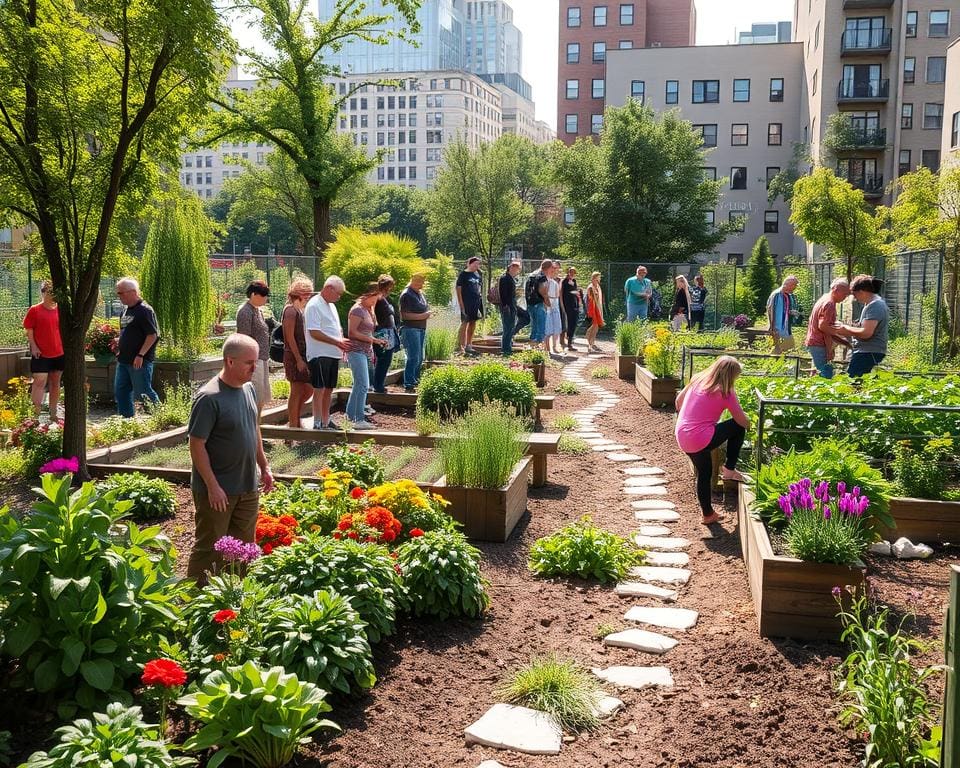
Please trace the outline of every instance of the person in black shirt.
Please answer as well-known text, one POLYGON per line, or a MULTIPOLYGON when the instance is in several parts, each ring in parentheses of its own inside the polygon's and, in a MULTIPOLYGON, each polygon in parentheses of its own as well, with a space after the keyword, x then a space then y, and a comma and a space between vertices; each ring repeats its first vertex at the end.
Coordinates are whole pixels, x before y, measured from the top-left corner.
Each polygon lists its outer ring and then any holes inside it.
POLYGON ((561 346, 570 351, 576 351, 573 345, 576 326, 579 320, 581 296, 576 279, 576 268, 570 267, 567 271, 566 276, 561 282, 561 301, 564 312, 565 331, 566 341, 561 333, 561 346))
POLYGON ((694 279, 694 285, 689 288, 691 302, 690 309, 690 319, 688 323, 688 329, 692 329, 695 323, 698 331, 702 331, 704 327, 706 299, 708 292, 705 286, 703 276, 699 274, 694 279))
POLYGON ((122 278, 116 285, 117 296, 125 308, 121 316, 114 390, 118 413, 127 419, 135 415, 134 402, 146 397, 153 403, 158 403, 159 397, 152 387, 152 376, 155 346, 159 336, 155 311, 139 296, 139 284, 134 278, 122 278))
POLYGON ((460 310, 461 322, 458 333, 458 343, 459 351, 468 356, 476 356, 480 354, 471 346, 477 321, 483 317, 482 296, 482 273, 480 269, 481 261, 479 257, 471 257, 467 262, 466 268, 459 275, 456 282, 456 295, 460 310))
POLYGON ((394 353, 399 347, 399 339, 396 327, 396 310, 389 298, 390 294, 394 287, 395 281, 392 276, 383 274, 378 279, 378 284, 381 294, 374 308, 376 323, 374 335, 387 341, 387 345, 383 347, 375 346, 374 351, 376 361, 372 383, 373 392, 386 393, 386 377, 391 365, 394 353))
POLYGON ((512 343, 517 324, 516 277, 520 274, 521 264, 515 261, 510 264, 505 272, 498 280, 498 285, 500 302, 499 307, 502 327, 501 348, 502 354, 506 357, 512 355, 513 351, 512 343))

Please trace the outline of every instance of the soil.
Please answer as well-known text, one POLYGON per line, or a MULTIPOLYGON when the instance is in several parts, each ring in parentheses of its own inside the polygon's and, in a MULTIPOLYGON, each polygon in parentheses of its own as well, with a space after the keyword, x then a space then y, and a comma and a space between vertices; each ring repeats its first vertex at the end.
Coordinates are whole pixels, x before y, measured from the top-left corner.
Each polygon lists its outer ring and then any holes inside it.
MULTIPOLYGON (((374 647, 378 684, 364 696, 337 704, 331 717, 343 730, 306 746, 296 764, 313 768, 473 768, 489 758, 512 768, 570 768, 635 766, 639 768, 739 768, 781 765, 802 768, 852 768, 862 760, 863 743, 839 725, 832 676, 844 650, 837 644, 760 639, 737 537, 735 498, 714 499, 728 520, 710 531, 700 526, 691 473, 673 438, 673 413, 647 407, 629 381, 590 378, 623 398, 617 406, 596 420, 605 437, 624 442, 667 473, 669 495, 682 515, 674 534, 688 538, 693 575, 677 604, 700 611, 699 622, 663 660, 620 649, 605 649, 595 636, 600 626, 627 628, 622 615, 633 602, 616 597, 611 588, 583 581, 534 578, 526 568, 527 553, 535 540, 588 513, 598 525, 627 536, 637 528, 621 490, 621 470, 598 454, 550 456, 548 486, 529 490, 528 512, 505 544, 480 543, 492 608, 482 621, 402 621, 395 636, 374 647), (537 757, 464 744, 464 729, 497 701, 496 691, 514 669, 534 656, 553 653, 589 667, 623 664, 667 664, 675 677, 674 689, 618 692, 627 706, 593 732, 568 738, 559 757, 537 757)), ((947 593, 947 563, 958 561, 958 548, 938 548, 931 560, 902 562, 880 557, 867 558, 875 592, 898 614, 915 613, 906 626, 931 644, 918 661, 929 664, 943 661, 939 642, 947 593)), ((178 489, 179 514, 163 524, 185 560, 192 542, 192 506, 188 489, 178 489)), ((594 402, 592 394, 559 395, 546 421, 594 402)), ((412 415, 385 410, 375 418, 382 427, 412 429, 412 415)), ((36 735, 14 726, 16 745, 26 755, 37 746, 36 735)), ((560 378, 560 370, 548 367, 545 394, 552 394, 560 378)), ((932 694, 939 701, 941 684, 937 677, 932 694)), ((613 367, 607 355, 597 363, 613 367)))

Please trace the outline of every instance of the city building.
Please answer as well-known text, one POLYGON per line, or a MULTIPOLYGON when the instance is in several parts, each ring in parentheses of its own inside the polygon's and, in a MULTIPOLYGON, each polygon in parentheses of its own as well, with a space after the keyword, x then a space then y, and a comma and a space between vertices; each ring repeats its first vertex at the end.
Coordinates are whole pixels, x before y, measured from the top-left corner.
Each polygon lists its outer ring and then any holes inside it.
POLYGON ((789 20, 769 23, 753 23, 749 31, 740 32, 738 38, 738 44, 742 45, 751 44, 761 44, 791 42, 792 24, 789 20))
POLYGON ((522 33, 513 23, 513 9, 503 0, 467 0, 464 27, 465 57, 464 68, 475 74, 518 73, 522 72, 522 33))
POLYGON ((638 99, 658 112, 678 108, 702 135, 708 151, 704 172, 711 179, 723 179, 723 193, 717 209, 703 211, 710 223, 734 222, 739 230, 726 239, 719 257, 744 262, 761 234, 768 238, 772 253, 782 257, 803 248, 795 239, 789 220, 789 206, 781 200, 768 204, 768 186, 771 179, 791 163, 794 144, 801 140, 801 106, 804 100, 803 45, 797 42, 766 45, 617 50, 608 52, 606 84, 608 105, 621 107, 630 99, 638 99))
POLYGON ((942 134, 941 159, 943 167, 960 164, 960 36, 949 47, 947 51, 946 74, 945 78, 944 127, 942 134))
POLYGON ((605 87, 608 51, 630 49, 665 48, 694 45, 696 14, 693 0, 639 0, 609 3, 604 0, 560 0, 558 82, 557 135, 567 144, 573 143, 578 137, 596 135, 599 131, 606 102, 605 87))

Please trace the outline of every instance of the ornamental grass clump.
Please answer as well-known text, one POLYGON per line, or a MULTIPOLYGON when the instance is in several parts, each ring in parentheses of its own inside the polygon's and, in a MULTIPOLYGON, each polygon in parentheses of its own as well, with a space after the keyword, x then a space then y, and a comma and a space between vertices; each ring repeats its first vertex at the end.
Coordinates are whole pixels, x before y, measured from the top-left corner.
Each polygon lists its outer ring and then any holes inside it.
POLYGON ((426 330, 424 353, 424 359, 430 361, 445 361, 451 358, 456 347, 457 339, 457 329, 438 327, 431 327, 426 330))
POLYGON ((518 463, 524 454, 524 446, 520 438, 524 433, 522 421, 501 408, 489 405, 471 409, 467 415, 452 422, 447 433, 438 441, 436 450, 441 460, 447 485, 470 488, 487 489, 499 489, 506 485, 518 463))
POLYGON ((645 333, 639 321, 628 322, 620 319, 616 324, 615 329, 615 338, 618 354, 625 356, 635 356, 640 354, 641 346, 645 337, 645 333))
POLYGON ((815 484, 808 478, 804 478, 790 485, 788 493, 779 496, 779 504, 787 521, 783 534, 787 551, 793 556, 806 561, 844 565, 856 564, 865 552, 872 538, 872 532, 863 523, 863 516, 870 504, 869 497, 862 495, 859 486, 848 492, 844 481, 837 482, 835 495, 830 495, 831 485, 825 480, 815 484))
POLYGON ((580 521, 569 524, 553 535, 537 540, 531 548, 528 565, 532 572, 540 576, 576 576, 586 579, 596 579, 603 583, 620 581, 631 567, 644 563, 646 553, 627 540, 613 533, 594 526, 589 516, 584 516, 580 521))
POLYGON ((593 677, 575 661, 549 656, 533 659, 514 673, 511 679, 500 688, 499 695, 506 702, 545 712, 553 716, 564 730, 573 731, 591 730, 598 725, 597 703, 603 694, 593 677))

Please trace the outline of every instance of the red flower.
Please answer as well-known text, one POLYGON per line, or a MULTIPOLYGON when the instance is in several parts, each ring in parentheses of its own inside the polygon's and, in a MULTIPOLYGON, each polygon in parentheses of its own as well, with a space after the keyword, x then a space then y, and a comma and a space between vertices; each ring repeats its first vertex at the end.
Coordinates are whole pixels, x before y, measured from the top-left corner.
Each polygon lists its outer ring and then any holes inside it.
POLYGON ((285 526, 292 528, 296 528, 300 525, 294 516, 288 514, 279 516, 279 522, 285 526))
POLYGON ((350 494, 352 499, 356 500, 362 498, 365 494, 365 490, 359 487, 355 487, 350 494))
POLYGON ((230 609, 222 609, 213 616, 213 621, 219 624, 229 623, 237 618, 237 613, 230 609))
POLYGON ((352 519, 348 514, 339 521, 337 526, 338 530, 342 531, 346 531, 350 529, 352 525, 352 519))
POLYGON ((418 528, 414 528, 409 531, 409 536, 412 538, 416 538, 424 535, 424 531, 418 528))
POLYGON ((273 549, 273 545, 272 545, 268 543, 263 545, 263 552, 268 555, 272 553, 273 549))
POLYGON ((341 540, 342 536, 341 531, 337 531, 332 534, 334 539, 339 540, 341 540))
POLYGON ((392 529, 388 529, 383 533, 382 538, 384 541, 388 543, 392 542, 396 539, 396 535, 392 529))
POLYGON ((218 653, 214 655, 214 660, 217 662, 222 662, 227 659, 227 654, 223 653, 218 653))
POLYGON ((187 678, 185 671, 175 661, 160 658, 149 661, 144 665, 141 681, 146 686, 159 686, 170 688, 183 685, 187 678))
POLYGON ((347 537, 357 541, 358 535, 355 531, 349 531, 347 535, 347 537))

